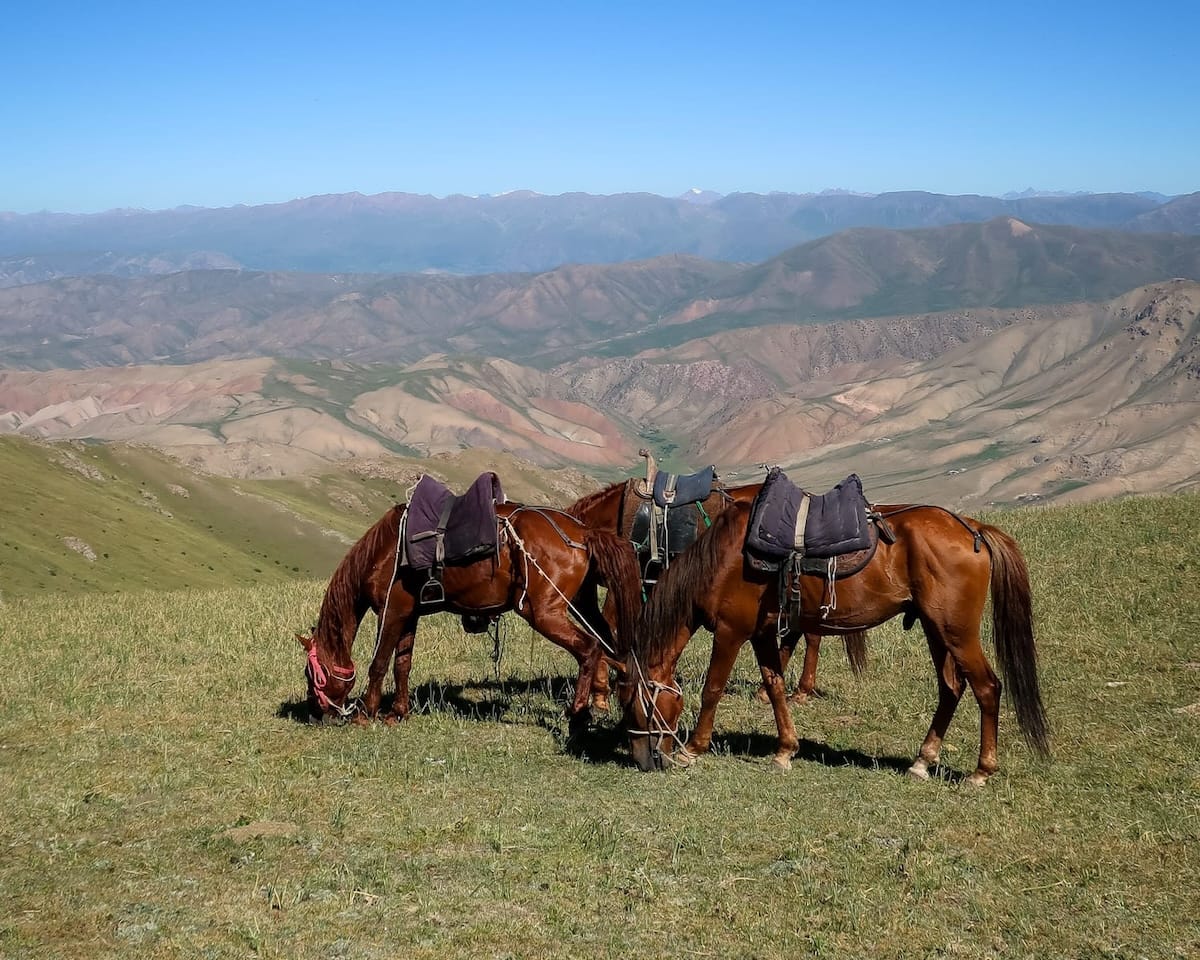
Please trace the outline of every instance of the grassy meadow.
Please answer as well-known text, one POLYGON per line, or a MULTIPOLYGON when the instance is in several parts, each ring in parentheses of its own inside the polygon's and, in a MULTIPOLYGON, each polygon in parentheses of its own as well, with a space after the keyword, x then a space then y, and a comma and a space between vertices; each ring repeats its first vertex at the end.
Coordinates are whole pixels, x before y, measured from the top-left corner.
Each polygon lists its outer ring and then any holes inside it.
MULTIPOLYGON (((398 727, 311 726, 296 719, 303 694, 302 654, 290 635, 314 620, 324 584, 310 579, 172 592, 52 593, 0 600, 0 957, 358 958, 539 957, 1197 957, 1200 941, 1200 496, 1005 513, 993 519, 1020 539, 1033 571, 1043 686, 1054 731, 1054 759, 1039 762, 1021 742, 1007 708, 1001 718, 1001 772, 980 792, 959 785, 978 751, 978 711, 968 694, 947 739, 942 776, 921 784, 902 775, 927 728, 936 694, 923 638, 892 623, 872 633, 868 675, 854 680, 836 642, 827 642, 817 682, 826 696, 795 710, 803 747, 790 773, 772 768, 773 727, 768 708, 754 701, 754 661, 745 651, 718 717, 716 750, 691 769, 647 776, 633 769, 613 717, 602 717, 580 752, 566 749, 561 708, 572 662, 509 614, 497 671, 489 638, 464 635, 455 620, 435 617, 421 625, 414 659, 415 715, 398 727)), ((698 635, 681 665, 692 717, 709 648, 698 635)), ((360 670, 370 655, 371 617, 357 646, 360 670)))

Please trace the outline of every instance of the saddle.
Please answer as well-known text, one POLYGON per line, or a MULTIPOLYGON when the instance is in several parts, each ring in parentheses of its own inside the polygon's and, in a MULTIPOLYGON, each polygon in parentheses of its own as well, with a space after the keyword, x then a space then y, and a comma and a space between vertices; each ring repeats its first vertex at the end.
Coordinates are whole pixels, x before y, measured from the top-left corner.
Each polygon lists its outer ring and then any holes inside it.
POLYGON ((778 467, 773 467, 751 507, 744 550, 747 560, 754 569, 778 572, 785 564, 798 562, 801 572, 827 573, 833 568, 838 576, 849 576, 870 561, 878 541, 870 507, 863 492, 860 478, 853 473, 824 495, 814 495, 793 484, 778 467), (839 561, 831 566, 830 561, 866 553, 856 558, 852 569, 839 561))
POLYGON ((652 494, 655 504, 662 508, 675 507, 703 501, 711 495, 716 478, 715 466, 711 465, 695 473, 683 476, 661 472, 655 474, 652 494))
POLYGON ((649 560, 667 566, 671 558, 689 547, 711 523, 713 517, 720 509, 719 499, 724 496, 717 482, 715 467, 710 466, 692 474, 683 476, 655 471, 652 481, 631 480, 627 482, 622 520, 622 534, 632 541, 640 554, 649 554, 649 560))
POLYGON ((418 570, 429 570, 429 579, 422 591, 422 602, 437 602, 443 598, 439 576, 444 565, 467 563, 496 554, 499 537, 495 506, 506 502, 499 478, 493 472, 485 472, 476 479, 466 493, 457 497, 445 485, 428 475, 422 475, 413 491, 405 512, 400 564, 418 570), (438 589, 428 591, 431 600, 425 595, 432 584, 438 589))

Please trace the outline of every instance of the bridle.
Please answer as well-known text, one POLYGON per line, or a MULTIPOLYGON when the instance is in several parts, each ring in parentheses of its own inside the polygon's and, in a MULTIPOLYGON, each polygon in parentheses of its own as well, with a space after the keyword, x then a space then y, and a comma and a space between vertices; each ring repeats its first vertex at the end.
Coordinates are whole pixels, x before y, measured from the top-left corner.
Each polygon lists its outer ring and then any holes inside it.
MULTIPOLYGON (((634 687, 634 694, 646 718, 646 729, 642 730, 629 727, 626 732, 631 735, 644 735, 652 738, 651 755, 657 763, 664 756, 663 743, 667 737, 672 738, 677 745, 676 753, 686 761, 695 758, 680 742, 678 721, 673 725, 669 724, 657 706, 658 696, 664 692, 670 692, 682 700, 683 694, 681 687, 673 682, 664 682, 647 679, 636 656, 630 655, 637 674, 634 687)), ((666 755, 669 760, 673 755, 666 755)))
POLYGON ((323 710, 338 713, 343 719, 353 715, 358 709, 358 702, 354 701, 348 704, 335 704, 324 691, 330 677, 353 685, 356 675, 356 670, 352 665, 347 673, 346 669, 334 665, 330 666, 327 673, 317 654, 317 645, 314 639, 308 650, 308 661, 307 668, 313 691, 318 703, 323 710))

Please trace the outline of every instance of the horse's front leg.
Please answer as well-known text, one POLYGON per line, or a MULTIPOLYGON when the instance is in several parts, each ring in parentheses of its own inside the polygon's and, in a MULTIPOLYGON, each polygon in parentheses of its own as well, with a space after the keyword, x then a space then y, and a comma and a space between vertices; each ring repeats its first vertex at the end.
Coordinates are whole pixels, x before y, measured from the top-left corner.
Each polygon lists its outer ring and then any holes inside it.
POLYGON ((383 718, 388 724, 395 723, 406 718, 411 710, 410 700, 409 679, 418 617, 414 615, 407 619, 402 629, 396 648, 394 663, 394 673, 395 693, 391 711, 383 718))
POLYGON ((408 630, 416 631, 412 599, 399 583, 393 585, 386 609, 380 612, 382 619, 374 653, 368 672, 367 689, 362 701, 362 714, 371 719, 377 716, 382 698, 383 680, 401 637, 408 630))
POLYGON ((760 630, 751 635, 751 644, 761 672, 763 685, 772 707, 779 736, 779 743, 774 759, 775 764, 785 770, 791 768, 791 760, 800 746, 788 705, 783 664, 774 634, 760 630))
POLYGON ((700 712, 692 735, 684 749, 682 757, 676 756, 677 761, 691 762, 691 755, 699 756, 710 748, 716 710, 723 694, 742 642, 734 638, 730 632, 718 626, 714 633, 713 648, 709 667, 706 673, 702 695, 700 712))

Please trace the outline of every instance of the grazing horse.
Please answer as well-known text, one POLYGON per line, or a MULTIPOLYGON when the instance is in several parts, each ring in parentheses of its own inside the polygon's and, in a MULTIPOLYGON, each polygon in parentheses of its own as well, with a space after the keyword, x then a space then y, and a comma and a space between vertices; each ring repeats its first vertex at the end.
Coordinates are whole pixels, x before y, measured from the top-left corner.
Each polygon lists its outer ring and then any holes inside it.
MULTIPOLYGON (((626 480, 614 483, 599 491, 584 496, 565 510, 591 528, 629 536, 630 517, 635 507, 626 501, 631 497, 639 497, 632 487, 640 481, 626 480)), ((793 703, 802 704, 816 691, 816 674, 821 638, 821 633, 805 632, 805 651, 800 679, 788 700, 793 703)), ((731 487, 720 486, 705 504, 705 516, 711 519, 731 503, 751 504, 761 488, 761 482, 731 487)), ((853 672, 859 676, 865 671, 867 662, 866 631, 855 631, 844 635, 846 653, 853 672)), ((790 630, 782 639, 780 654, 782 666, 785 671, 794 650, 799 634, 790 630)), ((770 702, 764 687, 755 694, 761 702, 770 702)), ((653 458, 643 449, 649 465, 648 472, 653 477, 653 458)), ((647 557, 639 557, 642 567, 647 565, 647 557)))
MULTIPOLYGON (((1017 542, 998 528, 932 506, 899 506, 882 513, 896 535, 893 544, 882 536, 870 561, 858 572, 836 582, 836 604, 829 606, 826 579, 802 573, 786 587, 790 597, 798 590, 799 604, 790 606, 789 617, 805 631, 850 632, 871 628, 899 614, 923 627, 937 679, 938 701, 928 733, 908 773, 923 780, 938 762, 942 741, 966 685, 970 686, 981 711, 981 743, 977 766, 967 782, 981 786, 997 769, 997 735, 1001 685, 986 658, 980 642, 980 626, 990 586, 996 652, 1022 734, 1038 754, 1049 755, 1049 729, 1039 690, 1028 570, 1017 542)), ((662 766, 669 758, 686 764, 710 747, 715 711, 740 647, 750 640, 773 708, 780 739, 774 762, 787 769, 799 745, 786 699, 776 635, 781 599, 781 575, 755 570, 743 555, 751 507, 736 503, 724 511, 708 533, 672 562, 641 614, 637 633, 619 689, 633 757, 643 771, 662 766), (700 714, 690 740, 673 759, 683 694, 674 679, 676 664, 691 635, 702 625, 713 631, 713 651, 704 684, 700 714)))
POLYGON ((421 598, 429 573, 396 563, 405 505, 394 506, 353 545, 334 572, 323 599, 318 622, 310 636, 296 636, 307 652, 306 673, 310 706, 315 716, 334 713, 365 722, 379 711, 384 673, 393 655, 396 692, 388 722, 403 719, 410 711, 408 680, 417 624, 422 615, 448 610, 481 623, 505 611, 515 610, 537 631, 572 654, 580 666, 569 714, 573 733, 586 726, 590 718, 588 701, 605 646, 620 659, 628 646, 640 601, 640 581, 633 547, 610 533, 590 530, 574 518, 556 509, 508 504, 496 505, 499 541, 496 554, 460 564, 447 564, 442 571, 443 595, 430 604, 421 598), (379 616, 379 628, 361 712, 346 704, 356 676, 351 650, 361 621, 369 608, 379 616), (599 613, 596 586, 602 580, 616 604, 616 637, 599 613), (571 612, 584 624, 595 626, 591 632, 572 619, 571 612))

